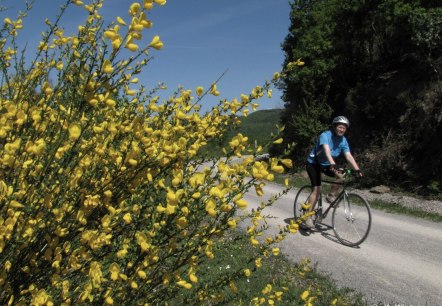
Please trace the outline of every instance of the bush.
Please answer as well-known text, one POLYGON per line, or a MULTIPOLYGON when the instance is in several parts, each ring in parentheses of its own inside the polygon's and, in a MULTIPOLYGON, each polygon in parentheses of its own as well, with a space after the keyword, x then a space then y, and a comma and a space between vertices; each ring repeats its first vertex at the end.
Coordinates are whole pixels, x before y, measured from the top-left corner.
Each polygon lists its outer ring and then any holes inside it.
MULTIPOLYGON (((33 59, 27 64, 15 42, 27 12, 21 13, 14 21, 6 17, 0 36, 1 97, 0 115, 0 303, 21 305, 66 304, 90 303, 95 304, 135 304, 164 302, 181 290, 204 285, 198 283, 199 263, 202 258, 214 256, 212 250, 221 236, 245 219, 253 218, 246 234, 252 245, 264 255, 270 254, 272 244, 281 240, 288 231, 296 231, 297 223, 282 230, 279 236, 261 242, 257 240, 265 220, 260 213, 274 198, 255 211, 238 215, 237 211, 248 206, 242 196, 252 187, 262 196, 263 180, 272 180, 274 172, 284 171, 277 158, 266 162, 255 162, 252 156, 234 164, 229 163, 234 158, 249 150, 247 139, 239 134, 233 138, 226 149, 226 160, 215 159, 209 164, 201 152, 208 142, 221 136, 226 127, 238 120, 236 113, 246 109, 252 101, 261 98, 271 86, 269 82, 237 100, 223 100, 209 112, 200 115, 198 103, 203 97, 220 95, 214 83, 206 92, 199 86, 195 91, 179 88, 170 99, 161 101, 157 94, 162 86, 149 90, 137 84, 137 77, 149 60, 149 52, 161 49, 163 44, 158 36, 154 36, 149 44, 143 42, 141 33, 152 26, 146 14, 154 5, 164 5, 165 0, 144 0, 143 5, 135 3, 130 6, 128 23, 121 18, 106 26, 99 13, 103 2, 99 0, 89 4, 74 0, 62 8, 56 22, 46 21, 47 29, 33 59), (74 4, 86 9, 85 23, 72 36, 66 36, 59 22, 67 8, 74 4)), ((208 298, 203 289, 199 297, 202 302, 208 298)))

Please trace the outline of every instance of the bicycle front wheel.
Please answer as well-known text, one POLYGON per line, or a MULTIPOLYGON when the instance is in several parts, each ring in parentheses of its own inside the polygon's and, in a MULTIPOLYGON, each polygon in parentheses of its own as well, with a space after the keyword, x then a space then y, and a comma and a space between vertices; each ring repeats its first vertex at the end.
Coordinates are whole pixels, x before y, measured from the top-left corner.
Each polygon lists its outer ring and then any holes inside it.
POLYGON ((369 204, 364 198, 359 195, 351 193, 348 193, 343 195, 335 206, 333 211, 332 222, 333 228, 336 236, 341 243, 348 246, 356 246, 362 243, 368 236, 371 226, 371 212, 369 204))
POLYGON ((305 203, 312 192, 312 188, 309 184, 300 188, 295 198, 294 205, 294 215, 295 219, 297 219, 301 217, 305 212, 302 208, 302 204, 304 204, 305 203))

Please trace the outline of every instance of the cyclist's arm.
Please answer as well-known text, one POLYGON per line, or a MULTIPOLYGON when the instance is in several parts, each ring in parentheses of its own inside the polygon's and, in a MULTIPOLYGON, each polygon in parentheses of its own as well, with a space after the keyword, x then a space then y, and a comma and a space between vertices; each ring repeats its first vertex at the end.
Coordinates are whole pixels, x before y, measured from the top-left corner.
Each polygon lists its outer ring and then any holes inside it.
POLYGON ((360 169, 357 163, 354 158, 350 152, 345 152, 344 156, 345 156, 346 159, 351 166, 355 171, 359 171, 360 173, 360 169))
POLYGON ((323 145, 324 152, 328 162, 331 164, 329 165, 336 165, 336 163, 333 158, 331 154, 330 148, 328 144, 323 144, 322 147, 323 145))

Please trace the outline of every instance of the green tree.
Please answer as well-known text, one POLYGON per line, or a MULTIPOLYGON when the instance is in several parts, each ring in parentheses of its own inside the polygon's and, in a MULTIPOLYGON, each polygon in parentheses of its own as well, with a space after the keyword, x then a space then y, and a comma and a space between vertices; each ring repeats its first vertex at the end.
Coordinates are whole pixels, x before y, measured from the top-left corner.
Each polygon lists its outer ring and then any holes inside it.
MULTIPOLYGON (((330 73, 335 66, 332 47, 332 35, 334 28, 333 20, 330 18, 334 9, 333 1, 314 1, 298 0, 291 3, 292 10, 290 15, 291 23, 288 34, 283 44, 283 49, 286 55, 284 65, 302 58, 305 63, 303 67, 292 71, 283 76, 280 87, 283 91, 283 99, 285 103, 285 108, 281 116, 281 122, 287 126, 283 133, 286 142, 295 144, 291 153, 293 159, 298 163, 302 160, 307 147, 312 143, 316 134, 327 126, 323 124, 330 115, 331 110, 327 104, 327 98, 331 80, 330 73)), ((278 147, 273 147, 272 152, 278 152, 278 147)))
MULTIPOLYGON (((318 120, 323 124, 328 123, 332 116, 340 114, 348 116, 353 123, 348 135, 353 149, 364 162, 364 167, 373 184, 387 181, 400 185, 404 182, 425 186, 437 181, 440 185, 442 168, 441 157, 442 144, 437 136, 441 128, 440 82, 442 39, 442 8, 436 1, 413 1, 391 0, 357 1, 350 0, 330 1, 294 1, 292 5, 292 25, 283 46, 287 62, 299 57, 305 59, 306 66, 283 78, 281 87, 284 91, 285 110, 281 120, 286 126, 286 141, 305 144, 305 135, 311 127, 303 117, 308 115, 310 120, 318 120), (323 51, 310 54, 317 59, 303 58, 306 49, 323 51), (297 121, 301 126, 292 123, 297 121), (322 66, 318 63, 328 63, 322 66), (309 73, 314 70, 319 73, 309 73)), ((295 156, 301 152, 298 147, 292 151, 295 156)))

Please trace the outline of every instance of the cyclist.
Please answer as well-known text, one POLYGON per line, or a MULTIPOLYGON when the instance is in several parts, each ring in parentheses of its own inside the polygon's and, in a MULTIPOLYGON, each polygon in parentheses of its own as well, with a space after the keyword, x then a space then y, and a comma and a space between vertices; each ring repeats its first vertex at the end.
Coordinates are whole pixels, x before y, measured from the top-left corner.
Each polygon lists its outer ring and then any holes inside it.
MULTIPOLYGON (((312 188, 312 193, 308 198, 306 204, 309 212, 314 209, 321 193, 321 172, 330 177, 336 178, 336 182, 342 182, 343 174, 337 171, 335 159, 343 154, 352 168, 362 176, 360 169, 350 151, 350 147, 344 134, 351 124, 345 116, 337 116, 332 121, 331 128, 321 133, 312 150, 307 159, 306 169, 310 179, 312 188)), ((334 201, 336 195, 339 190, 339 185, 332 185, 331 191, 326 197, 326 201, 330 203, 334 201)), ((313 228, 313 221, 309 218, 305 223, 305 227, 313 228)))

